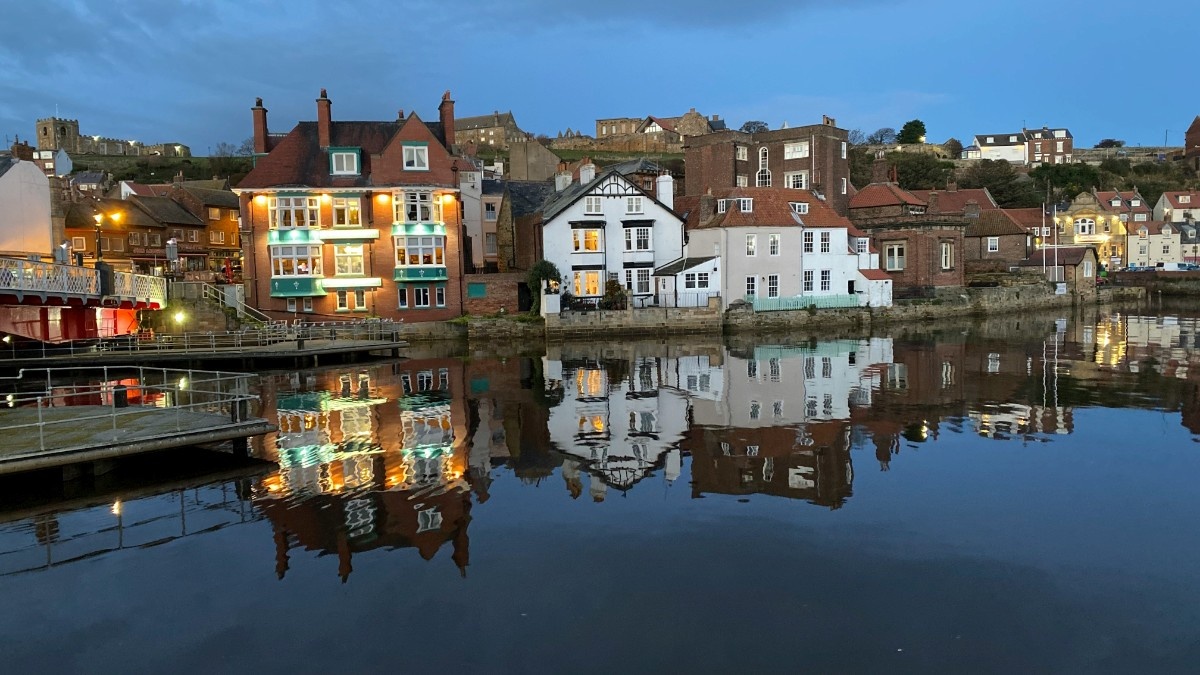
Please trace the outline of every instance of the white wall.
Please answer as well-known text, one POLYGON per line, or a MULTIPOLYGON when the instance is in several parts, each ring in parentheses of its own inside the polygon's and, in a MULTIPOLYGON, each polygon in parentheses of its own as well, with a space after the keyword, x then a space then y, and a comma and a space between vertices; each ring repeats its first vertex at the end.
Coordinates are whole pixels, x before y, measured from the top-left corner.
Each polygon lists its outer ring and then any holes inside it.
MULTIPOLYGON (((573 293, 573 267, 577 265, 603 265, 599 291, 601 296, 608 273, 616 273, 621 283, 625 283, 624 265, 628 262, 650 263, 650 271, 682 257, 682 221, 671 211, 661 206, 622 177, 613 175, 609 177, 595 188, 591 194, 601 196, 602 214, 585 214, 585 196, 580 197, 542 227, 544 258, 554 263, 562 274, 564 290, 573 293), (572 221, 603 221, 603 252, 574 252, 572 221), (650 252, 624 252, 624 220, 653 220, 650 252), (626 193, 642 196, 642 214, 626 214, 626 193)), ((650 284, 651 295, 655 290, 655 281, 651 275, 650 284)))
POLYGON ((478 172, 463 171, 459 176, 463 214, 463 224, 471 243, 472 263, 477 267, 482 267, 484 263, 484 247, 482 223, 482 174, 478 172))
POLYGON ((1026 146, 1023 143, 1011 146, 980 146, 980 159, 1005 160, 1014 164, 1024 164, 1026 160, 1025 155, 1026 146))
POLYGON ((21 255, 36 254, 49 257, 53 246, 50 210, 50 197, 49 180, 42 169, 35 162, 19 161, 0 176, 0 253, 21 255))

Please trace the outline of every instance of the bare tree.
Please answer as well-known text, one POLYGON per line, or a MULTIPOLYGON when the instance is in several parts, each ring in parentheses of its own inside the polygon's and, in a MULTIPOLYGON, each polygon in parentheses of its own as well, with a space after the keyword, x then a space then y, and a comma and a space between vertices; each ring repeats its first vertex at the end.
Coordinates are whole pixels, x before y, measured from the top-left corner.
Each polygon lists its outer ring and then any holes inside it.
POLYGON ((895 143, 896 137, 896 133, 895 128, 885 127, 877 130, 866 137, 867 144, 876 145, 889 145, 895 143))
POLYGON ((856 129, 848 131, 848 144, 856 146, 865 144, 867 139, 865 133, 860 129, 856 129))

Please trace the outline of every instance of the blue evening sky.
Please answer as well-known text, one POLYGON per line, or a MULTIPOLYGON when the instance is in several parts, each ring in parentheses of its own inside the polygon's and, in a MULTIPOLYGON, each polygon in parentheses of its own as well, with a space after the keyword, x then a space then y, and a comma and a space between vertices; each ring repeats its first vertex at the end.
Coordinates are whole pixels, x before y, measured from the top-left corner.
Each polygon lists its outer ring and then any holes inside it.
POLYGON ((328 88, 335 120, 392 119, 400 108, 431 120, 443 90, 451 89, 459 117, 512 109, 523 130, 553 135, 567 127, 592 133, 598 116, 679 115, 691 108, 727 119, 733 128, 755 118, 777 126, 816 123, 827 113, 844 128, 870 131, 920 117, 931 141, 1045 126, 1067 126, 1083 148, 1111 136, 1135 145, 1182 144, 1182 132, 1200 110, 1194 73, 1186 55, 1200 10, 1194 0, 1150 0, 1134 4, 1106 0, 1004 0, 996 3, 947 0, 761 0, 742 2, 706 0, 489 0, 0 0, 6 30, 0 42, 0 133, 32 138, 36 118, 55 115, 80 119, 82 133, 154 142, 184 142, 201 155, 222 141, 236 144, 250 136, 253 98, 263 96, 273 132, 289 131, 296 121, 315 119, 315 99, 321 87, 328 88))

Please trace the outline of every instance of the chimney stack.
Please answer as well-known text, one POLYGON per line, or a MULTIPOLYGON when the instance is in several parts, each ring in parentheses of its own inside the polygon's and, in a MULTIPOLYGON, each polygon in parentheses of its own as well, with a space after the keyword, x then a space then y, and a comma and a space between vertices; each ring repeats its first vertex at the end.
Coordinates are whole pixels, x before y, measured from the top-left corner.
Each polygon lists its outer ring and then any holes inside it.
POLYGON ((398 121, 404 121, 405 117, 405 112, 403 108, 402 108, 398 110, 397 122, 398 121))
POLYGON ((454 102, 451 98, 450 90, 446 90, 439 105, 439 111, 440 121, 443 131, 444 141, 447 149, 451 149, 455 144, 454 102))
POLYGON ((596 173, 596 167, 588 157, 585 157, 579 168, 580 182, 582 184, 586 184, 595 179, 596 173))
POLYGON ((674 184, 672 175, 668 172, 663 171, 656 179, 656 196, 659 202, 668 208, 673 210, 673 204, 674 184))
POLYGON ((268 152, 267 141, 268 137, 267 118, 267 110, 263 105, 263 100, 260 96, 256 101, 255 105, 252 109, 254 153, 259 154, 265 154, 268 152))
POLYGON ((872 183, 885 183, 889 182, 889 175, 888 163, 882 151, 877 153, 872 165, 872 183))
POLYGON ((328 99, 326 89, 322 88, 320 91, 320 97, 316 100, 318 116, 317 120, 318 126, 319 147, 324 148, 328 148, 331 144, 331 101, 328 99))

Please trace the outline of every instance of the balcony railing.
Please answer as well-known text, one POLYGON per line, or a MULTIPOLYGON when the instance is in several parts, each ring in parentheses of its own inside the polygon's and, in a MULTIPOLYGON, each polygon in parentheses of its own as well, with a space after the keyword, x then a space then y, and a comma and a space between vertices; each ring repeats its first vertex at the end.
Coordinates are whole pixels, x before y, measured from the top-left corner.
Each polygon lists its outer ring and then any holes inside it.
POLYGON ((98 297, 100 293, 99 277, 95 269, 8 258, 0 258, 0 290, 22 294, 80 296, 89 296, 98 297))

